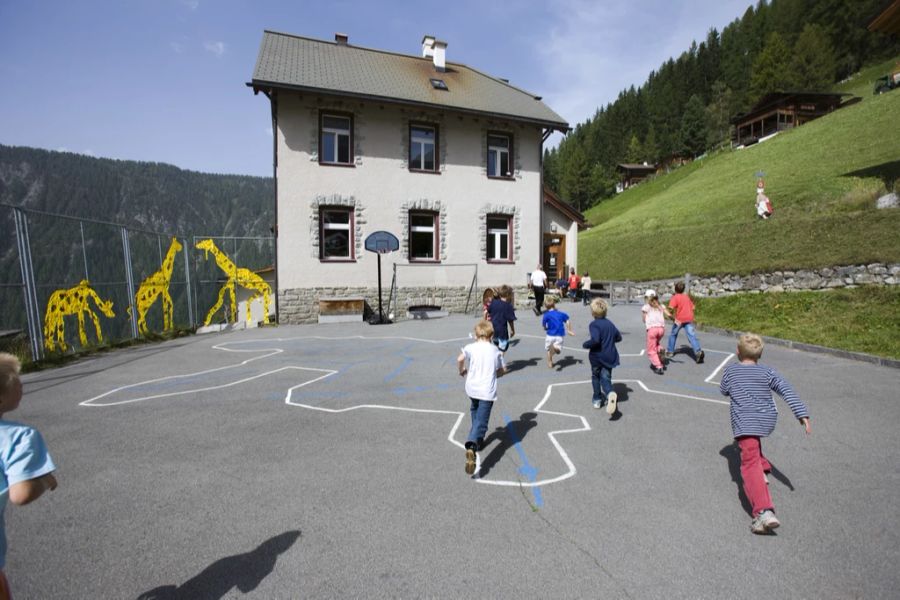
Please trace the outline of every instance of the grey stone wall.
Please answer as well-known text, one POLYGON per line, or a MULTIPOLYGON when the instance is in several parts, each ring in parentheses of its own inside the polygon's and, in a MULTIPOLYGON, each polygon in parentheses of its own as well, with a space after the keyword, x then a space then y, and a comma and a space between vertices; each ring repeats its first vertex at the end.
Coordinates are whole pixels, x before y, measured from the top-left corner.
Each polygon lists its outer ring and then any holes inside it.
MULTIPOLYGON (((754 293, 821 290, 868 285, 897 285, 900 281, 900 264, 873 263, 866 265, 842 266, 817 269, 775 271, 771 273, 744 275, 729 274, 710 277, 690 277, 690 294, 701 297, 716 297, 732 295, 738 293, 754 293)), ((643 291, 648 288, 655 289, 660 296, 668 296, 674 293, 674 284, 686 278, 633 283, 627 288, 632 300, 642 300, 643 291)), ((625 286, 617 286, 621 291, 625 286)))
MULTIPOLYGON (((279 323, 284 324, 306 324, 318 322, 318 307, 319 297, 364 297, 370 309, 377 310, 378 302, 378 287, 331 287, 329 288, 300 288, 280 290, 278 294, 279 310, 279 323)), ((481 316, 481 301, 483 289, 474 290, 469 298, 469 286, 459 287, 429 287, 399 288, 397 295, 398 299, 394 320, 407 320, 407 307, 418 305, 433 305, 451 313, 461 313, 470 314, 475 318, 481 316), (470 303, 466 312, 467 297, 470 303)), ((528 291, 526 286, 514 289, 516 310, 525 309, 527 301, 528 291)), ((394 309, 389 304, 390 288, 383 288, 382 295, 383 307, 386 313, 394 309)))

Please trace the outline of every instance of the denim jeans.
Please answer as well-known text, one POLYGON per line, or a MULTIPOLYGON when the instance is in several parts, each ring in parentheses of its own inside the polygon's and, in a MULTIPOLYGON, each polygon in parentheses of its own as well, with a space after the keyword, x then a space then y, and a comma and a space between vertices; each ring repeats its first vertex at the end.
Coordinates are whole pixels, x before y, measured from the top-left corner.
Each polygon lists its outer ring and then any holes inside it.
POLYGON ((592 402, 605 402, 608 395, 613 389, 611 378, 611 373, 612 369, 599 364, 591 366, 593 393, 592 402))
POLYGON ((471 427, 467 439, 467 444, 470 442, 474 443, 484 439, 494 402, 493 401, 470 398, 471 404, 470 408, 471 420, 471 427))
POLYGON ((696 336, 694 327, 692 322, 680 324, 682 325, 673 324, 671 332, 668 341, 668 345, 667 349, 670 353, 674 352, 677 336, 682 328, 685 330, 690 344, 695 354, 701 352, 701 346, 696 336))

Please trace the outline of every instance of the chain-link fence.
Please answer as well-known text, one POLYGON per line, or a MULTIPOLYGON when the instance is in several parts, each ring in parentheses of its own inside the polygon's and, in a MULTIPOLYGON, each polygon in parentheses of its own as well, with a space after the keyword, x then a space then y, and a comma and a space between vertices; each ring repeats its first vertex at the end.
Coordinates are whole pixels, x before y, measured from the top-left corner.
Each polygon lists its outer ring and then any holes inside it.
MULTIPOLYGON (((0 339, 21 338, 36 361, 48 351, 57 352, 179 328, 202 326, 224 285, 235 286, 233 272, 236 268, 254 273, 274 268, 274 238, 266 237, 193 236, 142 230, 114 223, 76 218, 0 204, 0 339), (216 251, 211 253, 196 247, 202 240, 211 240, 216 251)), ((222 307, 208 317, 216 322, 230 320, 231 297, 227 293, 222 307)))

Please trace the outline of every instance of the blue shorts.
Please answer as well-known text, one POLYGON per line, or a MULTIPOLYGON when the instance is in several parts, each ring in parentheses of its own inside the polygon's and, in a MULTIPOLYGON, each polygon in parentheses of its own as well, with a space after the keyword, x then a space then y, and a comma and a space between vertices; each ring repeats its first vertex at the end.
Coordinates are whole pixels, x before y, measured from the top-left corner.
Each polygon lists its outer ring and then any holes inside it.
POLYGON ((495 335, 492 341, 498 347, 501 352, 506 352, 508 348, 509 344, 509 338, 501 338, 495 335))

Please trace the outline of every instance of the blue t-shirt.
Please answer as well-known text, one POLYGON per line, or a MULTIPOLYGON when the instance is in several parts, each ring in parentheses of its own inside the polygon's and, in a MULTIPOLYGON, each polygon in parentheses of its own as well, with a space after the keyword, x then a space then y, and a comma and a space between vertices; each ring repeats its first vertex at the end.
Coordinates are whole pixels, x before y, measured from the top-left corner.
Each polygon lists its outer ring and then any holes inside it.
POLYGON ((516 320, 515 311, 510 303, 496 297, 491 303, 488 310, 494 330, 495 337, 501 339, 508 339, 508 334, 507 323, 516 320))
POLYGON ((565 313, 554 308, 545 312, 542 319, 542 326, 546 331, 548 336, 565 336, 566 334, 565 323, 569 320, 569 316, 565 313))
POLYGON ((4 513, 9 496, 9 487, 17 483, 39 477, 56 470, 42 437, 37 430, 19 423, 4 420, 0 420, 0 489, 0 560, 0 569, 4 568, 7 548, 4 513))

